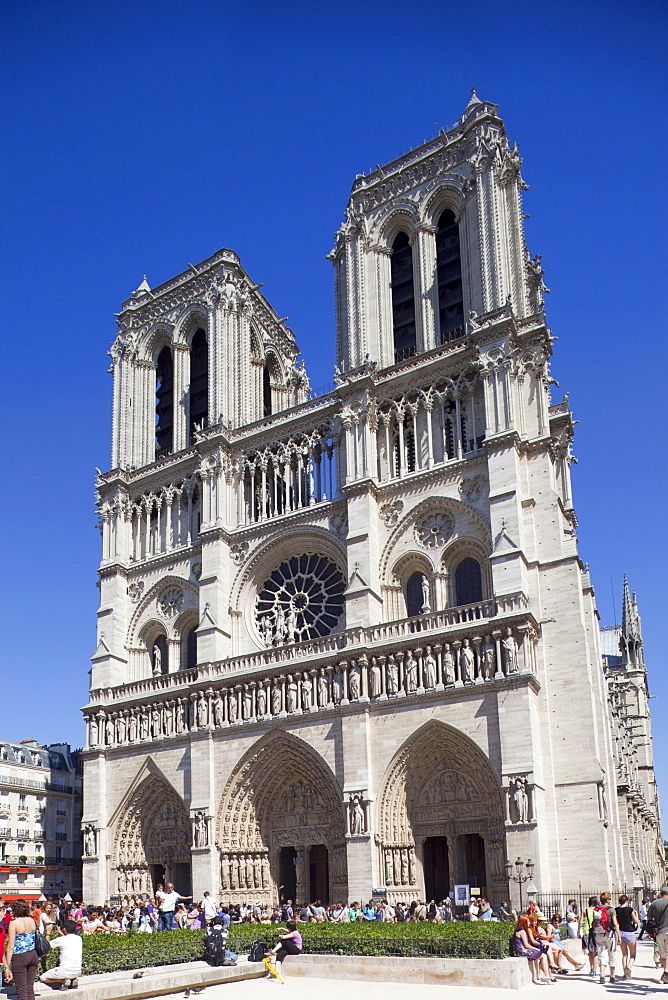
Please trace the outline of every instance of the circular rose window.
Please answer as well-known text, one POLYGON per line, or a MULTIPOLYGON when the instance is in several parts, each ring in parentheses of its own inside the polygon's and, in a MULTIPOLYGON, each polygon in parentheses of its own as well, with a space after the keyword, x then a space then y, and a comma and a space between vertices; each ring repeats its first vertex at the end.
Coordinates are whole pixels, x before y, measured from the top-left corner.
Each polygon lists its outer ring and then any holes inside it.
POLYGON ((256 621, 266 646, 298 642, 328 635, 337 627, 343 613, 345 580, 343 575, 333 562, 321 555, 308 553, 286 560, 275 570, 261 588, 256 607, 256 621))

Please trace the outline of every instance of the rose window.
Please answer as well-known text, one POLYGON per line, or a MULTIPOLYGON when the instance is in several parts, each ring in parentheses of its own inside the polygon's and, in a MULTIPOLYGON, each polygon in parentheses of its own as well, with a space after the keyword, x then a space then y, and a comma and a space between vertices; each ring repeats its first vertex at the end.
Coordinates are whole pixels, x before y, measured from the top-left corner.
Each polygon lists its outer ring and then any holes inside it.
POLYGON ((178 588, 172 588, 164 593, 159 600, 159 608, 163 615, 168 618, 175 617, 180 611, 183 605, 184 597, 182 590, 178 588))
POLYGON ((429 548, 437 548, 443 546, 450 537, 454 529, 454 520, 450 515, 442 513, 437 513, 427 517, 417 524, 414 529, 416 540, 423 546, 429 548))
POLYGON ((328 635, 337 627, 343 612, 345 580, 343 575, 333 562, 321 555, 308 553, 288 559, 276 569, 262 587, 256 604, 256 620, 266 646, 298 642, 328 635))

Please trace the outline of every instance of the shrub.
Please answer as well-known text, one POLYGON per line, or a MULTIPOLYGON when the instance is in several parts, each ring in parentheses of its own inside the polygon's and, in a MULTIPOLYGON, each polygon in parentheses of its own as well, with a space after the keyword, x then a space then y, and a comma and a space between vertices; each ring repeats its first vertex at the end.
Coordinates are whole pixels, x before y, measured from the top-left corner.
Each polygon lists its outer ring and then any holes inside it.
MULTIPOLYGON (((512 924, 491 922, 456 922, 437 924, 427 922, 398 924, 375 922, 346 924, 299 924, 306 954, 421 957, 448 957, 500 959, 509 956, 509 942, 514 928, 512 924)), ((94 934, 84 937, 83 974, 90 974, 143 968, 189 962, 201 959, 203 954, 203 931, 186 931, 156 933, 149 935, 133 932, 123 935, 94 934)), ((240 954, 246 954, 254 940, 264 940, 268 948, 278 942, 278 930, 274 925, 232 924, 227 947, 240 954)), ((48 968, 58 963, 55 949, 47 957, 48 968)))

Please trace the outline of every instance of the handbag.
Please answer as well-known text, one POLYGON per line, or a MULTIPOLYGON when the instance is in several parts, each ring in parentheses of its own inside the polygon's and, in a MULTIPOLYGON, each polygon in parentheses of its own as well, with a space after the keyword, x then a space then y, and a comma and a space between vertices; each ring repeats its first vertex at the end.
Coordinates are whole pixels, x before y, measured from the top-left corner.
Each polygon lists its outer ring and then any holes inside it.
POLYGON ((650 918, 645 921, 644 933, 653 938, 655 938, 658 932, 657 922, 654 918, 650 918))
POLYGON ((49 942, 45 936, 38 930, 37 925, 34 934, 34 948, 39 958, 43 957, 49 952, 51 947, 49 942))

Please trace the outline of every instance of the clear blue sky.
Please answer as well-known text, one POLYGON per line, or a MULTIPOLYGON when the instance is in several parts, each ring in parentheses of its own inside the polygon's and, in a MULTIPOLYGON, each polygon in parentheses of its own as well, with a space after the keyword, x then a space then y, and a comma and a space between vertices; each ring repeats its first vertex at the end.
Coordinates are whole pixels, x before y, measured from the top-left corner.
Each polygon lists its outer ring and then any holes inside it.
POLYGON ((288 315, 316 387, 329 381, 334 360, 333 271, 326 259, 354 177, 420 142, 460 116, 474 84, 480 97, 497 102, 511 138, 519 142, 524 162, 529 250, 543 254, 548 287, 547 314, 557 340, 553 370, 578 419, 574 485, 582 558, 590 563, 603 622, 613 623, 611 580, 619 613, 623 570, 640 597, 654 706, 656 747, 664 798, 668 802, 668 675, 666 669, 666 460, 664 422, 666 387, 666 67, 668 9, 665 3, 397 2, 338 3, 84 2, 5 0, 0 9, 0 53, 5 149, 0 169, 2 196, 2 549, 0 738, 83 741, 79 707, 86 702, 87 672, 94 644, 99 546, 93 507, 94 467, 109 468, 110 382, 106 352, 115 334, 114 314, 145 272, 153 286, 223 246, 234 248, 281 316, 288 315))

